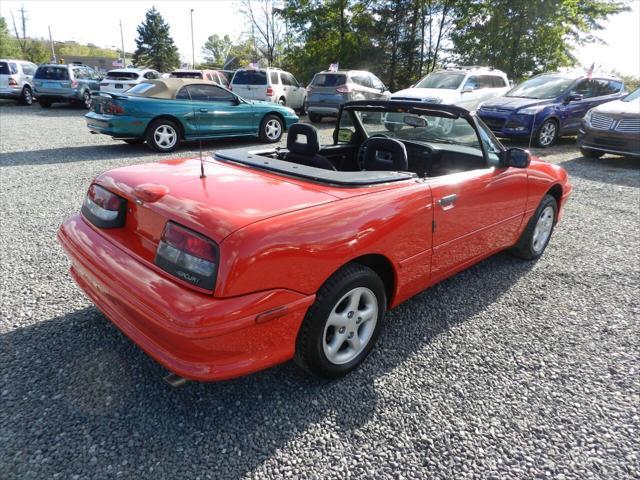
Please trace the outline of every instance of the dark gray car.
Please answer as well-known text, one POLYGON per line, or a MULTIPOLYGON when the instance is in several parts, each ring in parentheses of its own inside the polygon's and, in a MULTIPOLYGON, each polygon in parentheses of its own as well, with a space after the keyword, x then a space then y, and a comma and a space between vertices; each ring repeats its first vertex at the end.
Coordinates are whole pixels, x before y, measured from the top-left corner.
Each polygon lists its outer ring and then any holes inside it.
POLYGON ((41 107, 46 108, 50 107, 52 103, 59 102, 79 104, 88 110, 91 105, 91 92, 100 90, 101 75, 93 69, 85 65, 74 64, 68 65, 46 64, 39 66, 34 76, 34 91, 41 107))
POLYGON ((325 71, 317 73, 307 88, 307 108, 309 119, 313 122, 320 122, 324 116, 337 117, 341 105, 345 102, 359 100, 388 100, 391 94, 381 80, 371 73, 366 71, 352 70, 339 70, 334 72, 330 71, 325 71))
POLYGON ((35 64, 25 60, 10 60, 0 59, 0 98, 14 99, 25 105, 31 105, 33 102, 33 92, 32 79, 37 67, 35 64))

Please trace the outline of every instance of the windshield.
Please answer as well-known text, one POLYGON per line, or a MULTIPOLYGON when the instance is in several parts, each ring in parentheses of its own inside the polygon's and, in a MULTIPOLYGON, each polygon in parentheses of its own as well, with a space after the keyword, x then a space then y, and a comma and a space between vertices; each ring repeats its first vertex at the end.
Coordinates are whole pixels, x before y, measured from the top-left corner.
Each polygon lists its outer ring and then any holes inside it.
POLYGON ((506 94, 507 97, 513 97, 537 99, 550 99, 555 98, 563 93, 573 84, 575 80, 570 78, 557 76, 539 76, 526 81, 516 87, 506 94))
POLYGON ((185 78, 198 79, 202 79, 203 77, 202 73, 200 72, 172 72, 170 76, 170 77, 175 78, 185 78))
POLYGON ((377 135, 400 140, 406 140, 434 144, 454 145, 474 149, 479 156, 483 155, 477 133, 471 124, 464 118, 448 118, 443 116, 413 113, 408 111, 404 112, 384 112, 360 110, 344 111, 340 121, 340 129, 348 129, 354 131, 352 114, 358 118, 368 136, 377 135))
POLYGON ((622 101, 627 102, 635 101, 636 100, 640 99, 640 88, 638 88, 622 99, 622 101))
POLYGON ((138 73, 134 72, 128 72, 110 71, 105 78, 107 80, 125 80, 138 79, 139 75, 138 73))
POLYGON ((125 92, 128 94, 141 95, 153 87, 154 87, 154 83, 141 83, 139 84, 134 86, 130 88, 125 92))
POLYGON ((266 72, 264 71, 242 70, 238 70, 235 75, 233 79, 232 84, 237 85, 266 85, 267 81, 266 72))
POLYGON ((424 88, 447 89, 457 89, 465 78, 465 74, 461 73, 447 72, 435 72, 428 75, 415 85, 415 88, 424 88))
POLYGON ((333 87, 346 84, 346 75, 336 74, 316 74, 312 82, 312 86, 325 87, 333 87))

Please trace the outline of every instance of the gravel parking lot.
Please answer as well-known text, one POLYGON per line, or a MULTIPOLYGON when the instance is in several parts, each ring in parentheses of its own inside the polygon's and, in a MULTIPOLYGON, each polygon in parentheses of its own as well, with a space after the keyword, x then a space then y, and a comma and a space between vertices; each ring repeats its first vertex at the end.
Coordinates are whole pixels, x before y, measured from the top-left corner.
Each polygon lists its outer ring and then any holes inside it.
MULTIPOLYGON (((0 477, 8 479, 134 478, 139 479, 279 478, 532 479, 640 478, 639 274, 640 270, 640 161, 609 156, 599 160, 583 159, 570 138, 551 149, 534 152, 567 169, 575 189, 563 219, 542 259, 529 264, 502 253, 428 290, 389 313, 386 330, 374 352, 360 369, 340 381, 321 381, 304 376, 290 363, 242 379, 212 384, 191 383, 174 390, 160 380, 165 371, 123 335, 86 299, 67 274, 68 262, 54 236, 63 219, 79 209, 91 177, 106 169, 164 158, 142 146, 130 146, 86 131, 82 110, 62 106, 48 110, 0 103, 1 154, 0 165, 2 298, 0 308, 0 477)), ((204 142, 205 152, 256 141, 204 142)), ((193 156, 197 151, 197 144, 189 144, 171 156, 193 156)), ((325 123, 321 134, 328 141, 333 124, 325 123)))

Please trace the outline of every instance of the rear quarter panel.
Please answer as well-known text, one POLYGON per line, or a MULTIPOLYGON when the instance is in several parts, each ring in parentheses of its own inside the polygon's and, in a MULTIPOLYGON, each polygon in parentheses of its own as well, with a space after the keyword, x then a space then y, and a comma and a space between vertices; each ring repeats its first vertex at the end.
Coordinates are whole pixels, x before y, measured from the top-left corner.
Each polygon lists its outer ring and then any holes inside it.
POLYGON ((539 160, 535 159, 532 162, 528 170, 528 190, 527 201, 523 226, 526 226, 527 221, 531 218, 544 196, 553 188, 560 188, 560 199, 558 207, 559 211, 558 219, 560 218, 565 203, 571 193, 572 189, 567 173, 562 167, 539 160))
POLYGON ((389 304, 396 305, 428 286, 431 256, 432 202, 430 188, 424 182, 414 180, 406 182, 403 187, 355 196, 327 204, 275 217, 252 224, 233 233, 220 244, 221 260, 215 296, 227 297, 274 288, 283 288, 307 294, 315 293, 328 278, 343 265, 361 256, 371 254, 383 255, 392 265, 395 277, 395 293, 389 304))

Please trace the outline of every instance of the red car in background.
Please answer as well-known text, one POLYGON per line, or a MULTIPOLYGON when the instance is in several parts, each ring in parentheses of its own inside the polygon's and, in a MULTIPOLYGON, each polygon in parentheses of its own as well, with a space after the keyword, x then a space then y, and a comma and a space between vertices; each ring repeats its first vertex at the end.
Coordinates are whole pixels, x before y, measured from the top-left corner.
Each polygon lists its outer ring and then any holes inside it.
POLYGON ((358 366, 372 349, 382 330, 385 312, 423 290, 497 252, 508 249, 524 259, 535 259, 543 253, 572 189, 563 168, 531 158, 526 150, 504 147, 474 114, 458 107, 415 102, 363 101, 344 104, 340 111, 332 145, 320 147, 316 130, 311 125, 293 124, 285 148, 221 150, 207 160, 181 159, 120 168, 101 174, 92 182, 80 213, 66 220, 59 230, 59 239, 71 261, 71 274, 95 305, 141 348, 176 375, 190 380, 221 380, 251 373, 294 358, 306 370, 324 377, 339 377, 358 366))

